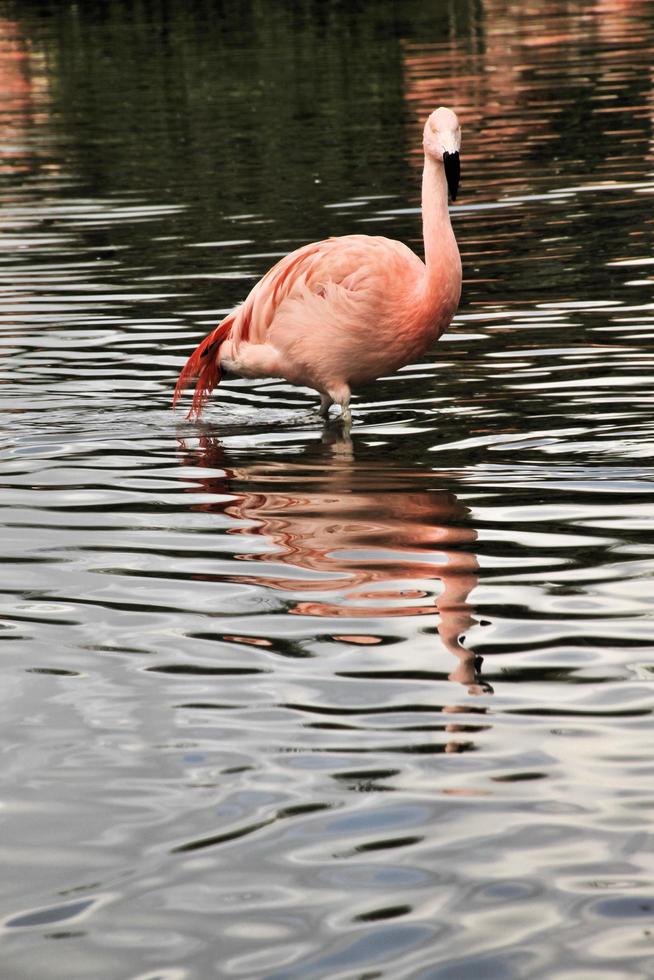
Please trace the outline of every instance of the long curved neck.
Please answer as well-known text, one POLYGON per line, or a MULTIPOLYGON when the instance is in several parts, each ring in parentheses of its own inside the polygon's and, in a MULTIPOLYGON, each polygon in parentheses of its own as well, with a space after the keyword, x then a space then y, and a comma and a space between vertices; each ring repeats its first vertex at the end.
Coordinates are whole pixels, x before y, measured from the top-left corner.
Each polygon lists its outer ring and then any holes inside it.
POLYGON ((448 191, 443 164, 426 154, 424 164, 422 186, 422 199, 423 233, 427 279, 431 286, 435 281, 441 281, 443 274, 449 271, 454 260, 460 265, 459 255, 450 220, 448 206, 448 191))
POLYGON ((422 230, 425 247, 425 264, 427 268, 424 286, 424 292, 434 305, 442 309, 443 314, 449 318, 457 307, 461 290, 461 261, 450 219, 450 215, 447 205, 447 182, 445 178, 445 169, 442 163, 425 154, 425 164, 422 176, 422 230))

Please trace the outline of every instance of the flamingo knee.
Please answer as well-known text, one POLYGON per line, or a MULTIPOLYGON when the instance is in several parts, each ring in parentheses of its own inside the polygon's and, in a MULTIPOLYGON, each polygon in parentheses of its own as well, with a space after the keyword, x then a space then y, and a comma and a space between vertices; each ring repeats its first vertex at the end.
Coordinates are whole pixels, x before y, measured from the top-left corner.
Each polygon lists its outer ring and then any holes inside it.
POLYGON ((328 394, 322 393, 320 405, 319 414, 322 418, 327 419, 329 415, 329 410, 332 404, 333 404, 333 400, 328 394))
POLYGON ((346 384, 342 384, 337 388, 330 390, 328 394, 331 402, 339 405, 341 409, 341 419, 344 426, 349 429, 352 419, 349 405, 351 394, 350 388, 346 384))

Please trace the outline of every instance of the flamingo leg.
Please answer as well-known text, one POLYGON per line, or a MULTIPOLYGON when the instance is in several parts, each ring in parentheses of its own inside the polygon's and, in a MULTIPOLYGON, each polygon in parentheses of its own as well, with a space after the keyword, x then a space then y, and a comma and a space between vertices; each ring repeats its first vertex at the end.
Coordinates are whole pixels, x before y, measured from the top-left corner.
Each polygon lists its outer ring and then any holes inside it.
POLYGON ((322 418, 327 419, 329 415, 329 409, 333 403, 333 399, 329 395, 325 394, 321 394, 321 400, 320 405, 319 414, 322 418))
POLYGON ((330 396, 333 401, 340 405, 341 409, 341 415, 340 417, 344 432, 349 433, 351 427, 352 421, 351 411, 349 405, 351 394, 349 387, 344 384, 336 391, 330 392, 330 396))

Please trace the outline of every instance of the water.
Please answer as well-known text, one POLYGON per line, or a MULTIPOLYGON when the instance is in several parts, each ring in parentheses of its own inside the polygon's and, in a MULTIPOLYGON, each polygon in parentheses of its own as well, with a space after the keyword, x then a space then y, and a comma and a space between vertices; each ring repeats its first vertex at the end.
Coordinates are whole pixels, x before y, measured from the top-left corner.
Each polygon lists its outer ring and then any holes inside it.
POLYGON ((650 977, 654 937, 651 735, 654 625, 653 384, 654 5, 641 0, 258 4, 1 3, 0 7, 0 213, 2 485, 2 975, 10 980, 203 980, 210 978, 549 978, 583 980, 650 977), (454 324, 432 353, 353 399, 353 444, 315 418, 316 395, 278 383, 231 382, 220 389, 200 426, 170 412, 173 383, 190 349, 276 259, 298 244, 332 233, 382 232, 419 248, 420 123, 440 103, 455 106, 464 126, 461 194, 452 215, 464 262, 464 296, 454 324))

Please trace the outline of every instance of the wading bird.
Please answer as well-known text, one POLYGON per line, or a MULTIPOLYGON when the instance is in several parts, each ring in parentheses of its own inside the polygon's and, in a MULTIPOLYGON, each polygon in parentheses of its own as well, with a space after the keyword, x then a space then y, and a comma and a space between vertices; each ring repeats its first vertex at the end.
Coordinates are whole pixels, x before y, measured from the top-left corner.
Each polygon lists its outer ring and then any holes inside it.
POLYGON ((188 360, 178 380, 172 405, 192 380, 198 378, 188 418, 199 416, 209 395, 224 373, 247 378, 284 378, 290 383, 315 389, 321 396, 320 414, 326 418, 332 404, 340 405, 344 427, 352 424, 349 404, 352 389, 370 382, 420 357, 444 333, 458 305, 461 288, 461 262, 448 211, 448 190, 454 201, 459 183, 460 128, 456 114, 442 106, 430 114, 423 131, 424 165, 422 185, 424 263, 403 243, 380 236, 348 235, 305 245, 283 258, 255 285, 244 302, 233 311, 201 342, 188 360))

